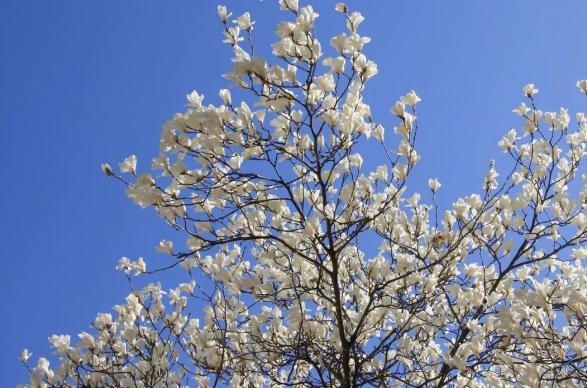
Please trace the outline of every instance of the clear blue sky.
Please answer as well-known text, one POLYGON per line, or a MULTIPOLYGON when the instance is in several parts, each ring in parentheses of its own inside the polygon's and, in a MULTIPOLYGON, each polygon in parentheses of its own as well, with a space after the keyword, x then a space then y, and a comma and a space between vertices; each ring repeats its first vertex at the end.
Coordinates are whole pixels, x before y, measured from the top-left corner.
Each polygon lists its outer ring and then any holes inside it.
MULTIPOLYGON (((100 1, 58 0, 3 0, 0 10, 0 207, 0 288, 2 317, 0 321, 0 385, 9 386, 26 381, 26 372, 16 359, 22 347, 29 347, 37 356, 49 353, 47 338, 51 333, 76 333, 87 328, 98 311, 110 311, 112 305, 122 302, 128 291, 125 279, 113 270, 120 256, 155 258, 154 247, 161 238, 174 238, 173 233, 149 210, 140 210, 127 200, 120 185, 103 177, 99 167, 104 160, 114 165, 129 154, 136 153, 144 170, 157 152, 161 124, 185 104, 185 94, 195 88, 217 103, 216 91, 228 84, 220 75, 228 70, 230 50, 223 43, 214 1, 104 0, 100 1)), ((537 100, 544 110, 557 110, 562 105, 574 110, 587 108, 575 86, 576 79, 587 78, 586 20, 587 2, 580 0, 556 1, 460 0, 456 1, 348 1, 351 8, 360 9, 367 18, 360 30, 374 39, 366 53, 378 63, 380 72, 369 85, 366 95, 376 117, 391 133, 394 120, 386 111, 398 96, 413 88, 424 99, 420 109, 419 153, 424 157, 415 174, 412 189, 421 189, 427 177, 437 177, 444 183, 439 197, 444 204, 478 189, 489 159, 500 157, 496 143, 503 133, 520 123, 510 112, 522 99, 521 86, 533 81, 541 90, 537 100)), ((256 21, 257 47, 265 46, 276 40, 271 31, 281 14, 274 1, 226 2, 235 15, 249 9, 256 21)), ((333 11, 335 1, 315 1, 319 14, 318 35, 326 38, 345 29, 341 17, 333 11)))

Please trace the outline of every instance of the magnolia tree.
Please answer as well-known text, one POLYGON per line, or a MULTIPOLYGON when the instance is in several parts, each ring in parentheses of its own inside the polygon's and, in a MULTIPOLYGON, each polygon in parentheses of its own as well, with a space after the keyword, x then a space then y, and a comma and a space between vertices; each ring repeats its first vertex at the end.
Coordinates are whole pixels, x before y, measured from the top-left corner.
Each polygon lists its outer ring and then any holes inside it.
MULTIPOLYGON (((311 6, 299 7, 297 0, 280 0, 281 9, 290 17, 277 25, 272 61, 256 56, 252 42, 253 20, 248 12, 232 20, 225 6, 217 7, 227 44, 233 49, 233 70, 224 76, 249 97, 248 102, 234 102, 228 89, 220 90, 221 105, 203 105, 203 96, 194 91, 188 97, 188 108, 165 124, 161 139, 161 154, 152 161, 153 174, 136 172, 136 156, 125 159, 118 174, 106 163, 103 172, 126 183, 128 196, 141 207, 152 207, 170 226, 187 237, 185 248, 176 248, 171 241, 161 241, 159 250, 168 253, 171 261, 150 271, 143 260, 121 259, 118 266, 129 278, 181 266, 187 273, 185 282, 165 291, 157 282, 129 293, 124 304, 114 306, 115 314, 98 313, 90 332, 82 332, 73 343, 68 335, 50 336, 59 364, 52 370, 46 357, 30 364, 27 349, 20 357, 30 371, 31 386, 88 386, 152 387, 163 386, 444 386, 585 386, 587 382, 587 174, 580 176, 587 138, 587 119, 579 112, 573 125, 568 111, 543 112, 534 106, 538 89, 531 84, 522 89, 527 101, 513 111, 521 117, 521 129, 509 131, 498 144, 511 160, 506 173, 498 174, 492 161, 478 193, 456 200, 448 210, 439 209, 435 196, 441 185, 436 179, 429 180, 431 204, 422 203, 420 194, 407 195, 407 180, 420 157, 414 148, 418 129, 416 107, 420 99, 413 90, 400 98, 390 110, 397 119, 394 140, 385 140, 383 126, 374 122, 362 96, 367 81, 379 70, 362 52, 370 38, 359 35, 358 28, 364 17, 341 3, 335 6, 348 30, 330 39, 328 50, 315 37, 316 14, 311 6), (380 148, 384 163, 372 171, 365 171, 356 145, 370 138, 371 146, 380 148)), ((576 84, 587 95, 587 80, 576 84)))

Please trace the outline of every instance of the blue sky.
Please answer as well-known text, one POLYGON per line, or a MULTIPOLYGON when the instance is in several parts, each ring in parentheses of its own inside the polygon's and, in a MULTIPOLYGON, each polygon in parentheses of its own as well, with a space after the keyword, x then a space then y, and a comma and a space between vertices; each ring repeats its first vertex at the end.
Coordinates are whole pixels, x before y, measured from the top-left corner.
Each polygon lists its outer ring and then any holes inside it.
MULTIPOLYGON (((157 154, 161 124, 185 105, 185 94, 195 88, 207 96, 207 101, 217 103, 216 91, 228 84, 220 75, 229 69, 230 50, 222 42, 221 28, 216 15, 216 1, 103 0, 95 2, 67 0, 3 0, 0 13, 0 176, 3 186, 0 192, 0 258, 0 292, 3 317, 0 321, 0 379, 5 387, 26 381, 26 372, 16 359, 22 347, 29 347, 37 356, 49 353, 47 338, 51 333, 76 333, 87 328, 98 311, 110 311, 112 305, 122 302, 128 291, 125 279, 113 270, 120 256, 157 258, 153 248, 161 238, 174 238, 174 234, 152 211, 136 208, 124 195, 122 186, 104 178, 99 167, 104 160, 115 165, 130 153, 138 154, 140 168, 146 169, 151 158, 157 154)), ((460 0, 448 2, 424 1, 348 1, 349 5, 367 16, 360 31, 374 39, 366 54, 378 63, 380 72, 369 84, 366 95, 376 119, 392 131, 394 121, 387 111, 397 97, 414 88, 423 99, 419 110, 420 128, 418 149, 423 158, 413 177, 411 189, 422 189, 428 177, 438 177, 444 185, 439 194, 441 203, 449 204, 459 196, 478 190, 490 159, 501 157, 496 143, 504 132, 520 123, 510 111, 522 101, 521 86, 532 81, 541 89, 537 102, 545 110, 557 110, 561 106, 585 110, 586 101, 575 88, 575 80, 587 77, 584 18, 587 13, 585 1, 482 1, 460 0)), ((282 15, 273 0, 225 3, 236 15, 248 9, 253 13, 257 48, 266 47, 276 39, 271 30, 282 15)), ((325 39, 345 29, 341 16, 333 12, 335 1, 315 1, 319 17, 318 34, 325 39)))

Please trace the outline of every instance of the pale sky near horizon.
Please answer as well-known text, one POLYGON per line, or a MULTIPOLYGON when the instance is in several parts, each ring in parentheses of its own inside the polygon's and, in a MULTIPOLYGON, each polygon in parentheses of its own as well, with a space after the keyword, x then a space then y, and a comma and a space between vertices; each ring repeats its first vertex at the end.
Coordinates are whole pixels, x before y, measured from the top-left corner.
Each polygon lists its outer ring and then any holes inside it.
MULTIPOLYGON (((216 12, 217 1, 104 0, 95 2, 67 0, 3 0, 0 11, 0 175, 3 185, 0 195, 0 259, 0 292, 3 317, 0 321, 0 386, 27 382, 27 372, 16 359, 24 346, 34 352, 33 359, 50 353, 47 337, 53 333, 73 335, 88 328, 97 312, 109 312, 114 304, 122 303, 129 290, 125 278, 113 269, 121 256, 164 261, 154 250, 160 239, 177 236, 150 210, 141 210, 126 198, 122 186, 104 177, 99 164, 107 160, 114 166, 129 154, 138 154, 139 169, 146 170, 157 153, 161 124, 185 106, 185 94, 195 89, 204 94, 207 102, 218 103, 217 91, 229 84, 220 76, 230 68, 230 47, 221 43, 222 33, 216 12)), ((366 18, 359 31, 373 39, 365 53, 379 64, 379 73, 367 86, 366 99, 371 105, 375 120, 384 124, 391 135, 395 121, 387 111, 398 97, 413 88, 424 99, 419 107, 420 129, 417 147, 423 159, 412 178, 411 190, 424 190, 428 177, 437 177, 443 184, 438 199, 448 205, 460 196, 478 191, 490 159, 498 159, 498 170, 507 171, 496 143, 503 134, 521 123, 510 111, 523 100, 521 86, 533 81, 541 91, 536 97, 541 110, 557 111, 563 105, 572 111, 587 110, 587 98, 579 94, 574 82, 587 78, 586 1, 500 1, 462 0, 447 2, 425 1, 353 1, 347 2, 352 10, 360 10, 366 18)), ((285 17, 274 0, 239 2, 235 0, 225 2, 235 16, 249 10, 255 21, 256 44, 263 53, 276 39, 272 31, 277 21, 285 17)), ((343 18, 333 10, 335 1, 313 1, 319 15, 317 31, 326 47, 329 37, 345 30, 343 18)))

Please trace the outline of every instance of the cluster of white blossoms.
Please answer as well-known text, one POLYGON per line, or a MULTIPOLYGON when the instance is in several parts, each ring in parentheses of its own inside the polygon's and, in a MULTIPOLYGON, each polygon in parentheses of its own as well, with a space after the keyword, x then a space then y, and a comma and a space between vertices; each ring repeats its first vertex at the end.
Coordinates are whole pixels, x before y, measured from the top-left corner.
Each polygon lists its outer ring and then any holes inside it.
MULTIPOLYGON (((573 123, 569 111, 543 112, 534 107, 537 90, 531 83, 522 89, 527 102, 514 110, 522 119, 521 128, 509 131, 498 144, 512 159, 510 172, 499 174, 493 161, 481 183, 481 193, 457 199, 449 209, 440 211, 435 198, 442 185, 436 178, 428 181, 434 203, 423 203, 421 194, 407 194, 407 180, 420 157, 415 149, 418 96, 413 90, 398 99, 389 110, 397 121, 395 147, 388 144, 383 125, 374 122, 362 95, 367 81, 377 73, 377 65, 362 52, 370 38, 358 34, 363 16, 340 3, 335 6, 346 22, 346 31, 330 39, 330 47, 323 47, 313 31, 318 15, 311 6, 300 7, 297 0, 280 0, 281 9, 292 16, 277 25, 273 62, 255 55, 252 37, 255 23, 248 12, 234 18, 225 6, 217 8, 226 41, 233 51, 233 70, 224 77, 250 99, 236 103, 228 89, 219 90, 220 105, 204 104, 204 96, 194 91, 187 96, 187 109, 166 123, 160 140, 161 154, 152 161, 153 174, 138 173, 135 155, 120 163, 120 175, 105 163, 103 172, 128 184, 127 195, 141 207, 154 207, 159 215, 188 239, 183 250, 164 240, 156 250, 169 254, 172 261, 164 267, 180 266, 186 270, 186 282, 166 291, 157 283, 132 292, 113 314, 98 314, 91 333, 82 332, 73 343, 68 335, 49 338, 59 359, 53 370, 45 357, 29 364, 30 352, 24 351, 21 357, 30 372, 31 386, 118 386, 122 387, 205 386, 403 386, 584 386, 587 382, 587 173, 580 176, 587 138, 587 118, 580 112, 573 123), (356 144, 368 140, 385 159, 374 171, 365 171, 356 144)), ((118 267, 129 276, 150 274, 144 261, 122 258, 118 267)), ((587 80, 576 84, 587 95, 587 80)))

